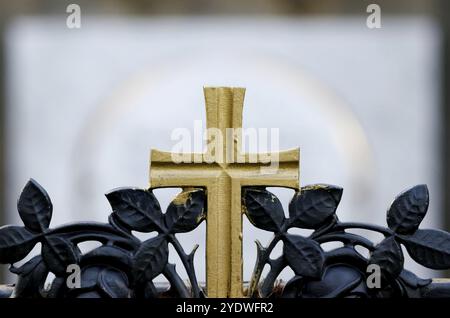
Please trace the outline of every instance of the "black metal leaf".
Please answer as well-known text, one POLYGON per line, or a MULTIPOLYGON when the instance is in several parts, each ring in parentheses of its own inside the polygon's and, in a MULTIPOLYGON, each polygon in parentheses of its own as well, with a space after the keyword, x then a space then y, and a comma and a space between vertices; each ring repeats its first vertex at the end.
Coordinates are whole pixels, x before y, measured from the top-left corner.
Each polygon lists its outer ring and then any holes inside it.
POLYGON ((156 237, 148 240, 142 243, 135 255, 133 261, 133 266, 132 271, 135 282, 140 283, 151 280, 162 272, 168 261, 168 245, 165 235, 159 235, 156 237))
POLYGON ((126 275, 122 272, 112 267, 109 267, 102 270, 98 276, 98 280, 97 284, 105 294, 112 298, 130 298, 131 294, 129 287, 128 279, 126 275))
POLYGON ((433 269, 446 269, 450 268, 450 233, 444 231, 427 229, 425 230, 417 230, 413 235, 398 235, 410 255, 415 261, 424 266, 433 269))
POLYGON ((243 208, 250 222, 255 226, 261 229, 274 232, 278 232, 285 220, 283 209, 279 199, 273 194, 265 189, 259 188, 244 188, 243 199, 243 208))
POLYGON ((286 234, 283 240, 284 244, 284 255, 289 265, 297 275, 305 277, 316 278, 321 278, 324 262, 324 254, 319 244, 313 240, 298 235, 286 234))
POLYGON ((13 263, 18 261, 24 258, 33 248, 37 242, 37 237, 32 233, 24 227, 14 226, 5 226, 0 229, 0 263, 13 263))
POLYGON ((402 290, 402 296, 409 298, 422 298, 426 294, 426 290, 428 290, 429 285, 432 285, 432 279, 423 279, 418 277, 413 273, 409 271, 404 269, 398 277, 397 281, 402 290))
POLYGON ((282 298, 294 298, 298 297, 305 298, 332 298, 345 297, 349 296, 364 282, 362 273, 356 268, 350 265, 344 264, 334 264, 325 268, 322 278, 320 280, 305 282, 299 277, 295 277, 288 282, 284 288, 282 298))
POLYGON ((37 255, 19 267, 16 267, 12 265, 10 268, 10 272, 11 272, 18 275, 26 275, 30 273, 32 271, 43 261, 41 256, 37 255))
POLYGON ((168 230, 173 233, 182 233, 192 231, 205 219, 206 213, 205 209, 206 197, 204 191, 201 189, 193 189, 195 190, 184 191, 177 195, 177 196, 170 204, 165 215, 165 223, 168 230))
POLYGON ((73 245, 70 241, 58 236, 48 236, 43 243, 42 248, 42 256, 50 271, 54 273, 57 276, 63 276, 66 274, 67 266, 73 264, 78 264, 80 257, 80 253, 77 247, 73 245))
POLYGON ((83 255, 83 261, 87 261, 95 263, 102 263, 104 262, 119 269, 131 268, 132 264, 131 259, 132 255, 133 254, 129 252, 115 246, 101 245, 103 246, 98 247, 83 255))
POLYGON ((51 220, 53 207, 52 208, 52 203, 46 191, 34 179, 30 179, 23 190, 18 201, 17 208, 24 225, 32 231, 41 232, 48 228, 51 220))
POLYGON ((157 231, 161 229, 163 225, 163 215, 158 201, 152 192, 140 189, 124 188, 114 190, 107 194, 106 195, 113 209, 114 213, 121 222, 132 230, 143 232, 148 232, 157 231))
POLYGON ((405 269, 403 269, 399 276, 399 279, 407 285, 412 288, 425 287, 423 286, 429 285, 432 281, 432 279, 423 279, 418 277, 418 276, 411 272, 405 269))
POLYGON ((98 282, 98 278, 99 274, 103 269, 103 267, 98 265, 92 265, 90 266, 86 266, 82 268, 81 275, 81 289, 94 289, 96 286, 98 282))
POLYGON ((343 189, 339 187, 331 185, 318 184, 307 186, 302 188, 301 191, 295 194, 289 205, 289 215, 293 226, 310 229, 315 229, 319 227, 331 217, 335 212, 342 196, 343 189))
POLYGON ((401 247, 396 241, 394 237, 387 237, 377 245, 375 250, 370 254, 369 264, 375 264, 379 266, 383 275, 390 278, 396 278, 401 272, 403 268, 404 259, 401 247))
POLYGON ((16 285, 14 289, 13 298, 38 298, 42 297, 40 293, 44 286, 48 271, 47 268, 40 255, 34 257, 19 268, 10 268, 10 272, 17 274, 19 277, 16 285))
POLYGON ((428 209, 429 201, 429 193, 426 185, 418 185, 401 193, 392 203, 387 213, 387 223, 389 227, 397 233, 404 234, 411 234, 417 229, 425 216, 428 209))

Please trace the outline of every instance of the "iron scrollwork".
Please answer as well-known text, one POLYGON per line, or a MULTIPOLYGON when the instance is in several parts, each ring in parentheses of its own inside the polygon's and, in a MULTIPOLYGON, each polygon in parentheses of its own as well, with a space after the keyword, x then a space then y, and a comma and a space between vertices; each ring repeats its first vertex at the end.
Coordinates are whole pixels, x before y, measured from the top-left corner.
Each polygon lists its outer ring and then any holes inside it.
MULTIPOLYGON (((78 297, 147 298, 158 297, 205 297, 206 294, 197 279, 194 267, 194 256, 198 245, 189 253, 185 252, 175 234, 194 231, 205 219, 207 211, 205 190, 200 188, 185 188, 170 204, 164 214, 152 189, 121 188, 105 195, 113 208, 107 223, 80 223, 65 225, 53 229, 49 227, 53 211, 51 200, 45 190, 35 180, 29 180, 18 200, 18 212, 25 226, 5 226, 0 229, 0 263, 11 264, 10 271, 18 275, 12 296, 45 298, 78 297), (81 268, 81 287, 72 289, 67 287, 67 265, 76 264, 81 268), (174 264, 169 263, 169 244, 175 249, 188 276, 188 284, 181 278, 174 264), (41 243, 41 253, 18 267, 13 264, 25 258, 37 243, 41 243), (100 246, 83 254, 77 245, 87 241, 101 242, 100 246), (143 242, 134 235, 133 231, 156 234, 143 242), (152 281, 162 274, 170 284, 163 288, 152 281), (44 284, 50 272, 56 275, 48 289, 44 284)), ((277 197, 263 187, 247 187, 242 190, 242 209, 254 227, 275 233, 266 248, 257 240, 257 257, 252 278, 247 287, 246 294, 251 297, 281 297, 298 298, 321 297, 423 297, 450 296, 450 287, 445 284, 436 289, 430 279, 421 279, 404 268, 404 258, 401 245, 405 246, 408 253, 417 263, 432 269, 450 269, 450 234, 443 231, 418 228, 428 209, 429 195, 426 185, 418 185, 402 193, 394 200, 387 213, 387 227, 360 223, 341 222, 335 213, 342 196, 342 187, 321 184, 304 187, 295 194, 289 205, 289 217, 285 217, 281 203, 277 197), (381 288, 370 288, 367 282, 369 265, 377 265, 381 271, 381 288), (384 238, 378 245, 358 234, 351 233, 351 229, 361 229, 381 233, 384 238), (285 284, 277 284, 277 279, 285 267, 290 267, 296 275, 285 284), (270 257, 274 248, 280 241, 283 245, 283 254, 275 259, 270 257), (344 245, 325 252, 321 245, 330 242, 340 242, 344 245), (289 233, 292 228, 310 229, 312 234, 305 236, 289 233), (367 249, 370 255, 366 258, 356 250, 357 245, 367 249), (263 269, 268 264, 270 269, 263 278, 263 269)))
MULTIPOLYGON (((417 263, 432 269, 446 269, 450 267, 450 234, 443 231, 418 228, 428 209, 429 195, 426 185, 418 185, 402 193, 394 200, 387 213, 387 228, 369 224, 340 222, 336 214, 336 210, 342 195, 342 188, 330 185, 319 185, 306 186, 295 194, 289 205, 289 217, 285 218, 282 206, 277 197, 264 188, 246 188, 243 195, 243 203, 247 217, 254 226, 275 233, 267 248, 257 242, 257 260, 249 288, 249 294, 258 297, 288 297, 300 298, 323 297, 423 297, 431 284, 431 279, 422 279, 403 268, 404 258, 401 245, 405 246, 408 253, 417 263), (346 231, 352 229, 360 229, 381 233, 385 238, 376 245, 365 237, 346 231), (296 275, 280 290, 274 285, 277 278, 283 269, 289 266, 296 275), (371 289, 367 282, 369 265, 377 265, 380 270, 380 286, 371 289), (312 234, 308 237, 288 233, 289 228, 313 229, 312 234), (269 258, 272 251, 280 240, 283 244, 283 254, 275 259, 269 258), (320 245, 329 242, 342 242, 343 246, 325 252, 320 245), (365 257, 356 250, 357 245, 369 250, 369 257, 365 257), (262 269, 268 264, 271 269, 260 284, 262 269)), ((448 296, 448 292, 442 289, 430 296, 448 296)))
POLYGON ((161 297, 203 297, 203 292, 198 283, 194 269, 194 257, 197 246, 187 255, 174 234, 192 231, 205 219, 206 211, 205 192, 200 189, 185 189, 168 206, 166 213, 162 213, 160 205, 151 190, 128 188, 114 190, 106 195, 113 209, 108 224, 94 223, 81 223, 66 225, 53 229, 49 228, 53 210, 51 201, 45 190, 35 180, 30 180, 23 190, 18 202, 18 212, 25 226, 5 226, 0 229, 0 262, 12 264, 21 260, 30 252, 37 243, 41 243, 41 254, 33 258, 20 267, 11 266, 10 271, 18 275, 18 280, 13 293, 13 297, 91 297, 138 298, 161 297), (175 269, 175 265, 168 262, 169 244, 173 246, 181 260, 189 277, 190 289, 183 281, 175 269), (78 264, 81 269, 81 288, 68 289, 66 282, 68 265, 78 264), (83 255, 77 245, 87 241, 98 241, 102 245, 83 255), (153 279, 161 274, 170 282, 170 288, 162 290, 153 284, 153 279), (133 235, 132 231, 148 233, 156 231, 157 235, 143 242, 133 235), (44 284, 50 271, 56 276, 47 290, 44 284))

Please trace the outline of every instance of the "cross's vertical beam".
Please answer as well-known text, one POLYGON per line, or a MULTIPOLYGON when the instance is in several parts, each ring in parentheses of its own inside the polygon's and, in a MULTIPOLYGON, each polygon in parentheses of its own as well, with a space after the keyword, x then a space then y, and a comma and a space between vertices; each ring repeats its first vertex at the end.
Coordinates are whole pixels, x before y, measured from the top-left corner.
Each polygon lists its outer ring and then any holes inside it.
MULTIPOLYGON (((223 171, 217 180, 208 188, 207 244, 206 262, 208 297, 242 297, 242 246, 241 235, 234 236, 231 229, 240 229, 242 220, 240 209, 240 194, 232 193, 233 189, 231 182, 233 182, 227 172, 223 171), (234 202, 235 197, 239 198, 238 202, 234 202)), ((233 148, 233 154, 237 153, 238 140, 234 138, 230 140, 227 139, 227 128, 241 128, 243 102, 245 89, 241 88, 208 88, 204 89, 206 107, 207 129, 218 129, 222 138, 220 157, 216 151, 214 154, 218 164, 226 166, 227 149, 233 148), (228 144, 229 140, 233 145, 228 144)), ((211 143, 209 139, 207 152, 211 153, 211 143)))
POLYGON ((217 131, 220 132, 221 144, 221 156, 212 149, 218 144, 215 135, 207 139, 207 153, 215 152, 214 153, 216 159, 222 159, 220 163, 226 164, 227 154, 231 152, 233 155, 232 159, 235 163, 238 152, 242 149, 239 149, 241 142, 241 134, 236 129, 242 129, 242 115, 245 92, 245 88, 215 87, 205 87, 204 91, 206 110, 206 122, 208 131, 213 132, 217 131), (229 128, 235 129, 230 131, 233 134, 229 137, 229 128))

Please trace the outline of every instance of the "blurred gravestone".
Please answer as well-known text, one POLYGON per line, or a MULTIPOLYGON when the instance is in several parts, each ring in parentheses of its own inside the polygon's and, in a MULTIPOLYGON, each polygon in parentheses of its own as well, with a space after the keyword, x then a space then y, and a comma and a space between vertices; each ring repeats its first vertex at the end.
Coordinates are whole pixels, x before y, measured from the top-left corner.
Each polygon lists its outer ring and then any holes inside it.
MULTIPOLYGON (((403 189, 418 183, 428 183, 431 195, 430 213, 424 225, 440 227, 439 148, 439 79, 438 68, 439 36, 432 22, 420 19, 384 19, 382 29, 372 30, 366 27, 364 17, 351 19, 236 19, 216 18, 194 19, 157 18, 124 20, 84 17, 82 29, 67 29, 62 18, 21 18, 10 25, 6 40, 8 109, 7 114, 7 190, 9 223, 16 223, 15 201, 29 176, 35 178, 49 191, 54 203, 54 225, 78 220, 106 221, 110 208, 102 193, 119 186, 147 186, 150 147, 170 150, 175 142, 170 139, 173 128, 187 128, 193 131, 194 120, 205 120, 202 85, 238 86, 247 87, 244 111, 244 127, 280 128, 280 149, 301 146, 301 183, 332 183, 344 187, 344 195, 338 211, 340 218, 384 224, 386 210, 393 197, 403 189)), ((253 241, 258 238, 264 241, 268 235, 245 225, 244 238, 244 258, 255 260, 256 251, 253 241)), ((204 239, 204 227, 184 238, 186 250, 204 239)), ((199 278, 204 279, 204 244, 200 244, 196 267, 201 271, 199 278)), ((156 192, 163 206, 168 205, 176 190, 156 192)), ((276 190, 286 207, 293 192, 276 190)), ((254 264, 244 262, 244 278, 249 278, 254 264)))

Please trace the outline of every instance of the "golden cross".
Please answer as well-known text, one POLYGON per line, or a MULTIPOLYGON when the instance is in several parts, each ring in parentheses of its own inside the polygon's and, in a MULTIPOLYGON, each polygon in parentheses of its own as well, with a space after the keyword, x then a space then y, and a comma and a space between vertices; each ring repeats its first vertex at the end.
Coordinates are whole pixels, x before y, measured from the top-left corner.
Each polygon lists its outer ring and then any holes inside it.
POLYGON ((167 187, 206 187, 207 199, 206 264, 206 285, 208 297, 243 297, 242 272, 242 221, 241 190, 242 186, 275 186, 299 189, 299 148, 275 153, 241 154, 242 137, 241 133, 243 104, 245 88, 205 87, 204 91, 206 106, 207 134, 208 133, 206 153, 175 154, 152 149, 151 156, 150 183, 152 188, 167 187), (176 163, 179 159, 181 154, 184 159, 182 163, 176 163), (271 166, 276 168, 276 172, 267 168, 271 166))

